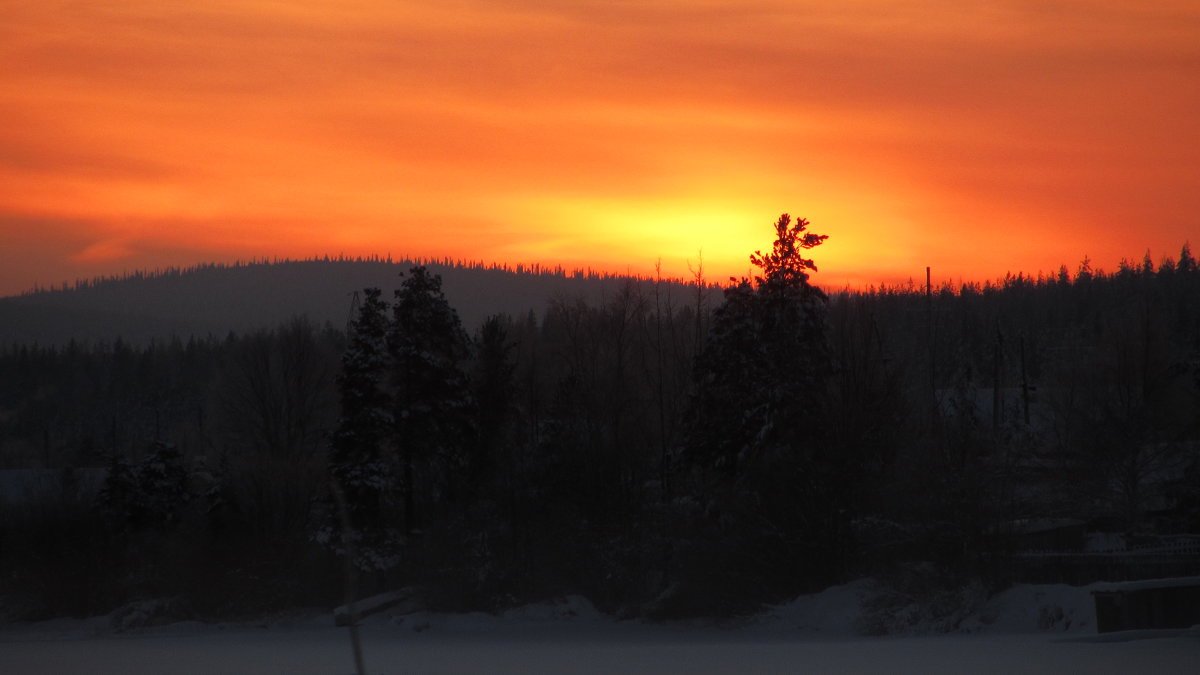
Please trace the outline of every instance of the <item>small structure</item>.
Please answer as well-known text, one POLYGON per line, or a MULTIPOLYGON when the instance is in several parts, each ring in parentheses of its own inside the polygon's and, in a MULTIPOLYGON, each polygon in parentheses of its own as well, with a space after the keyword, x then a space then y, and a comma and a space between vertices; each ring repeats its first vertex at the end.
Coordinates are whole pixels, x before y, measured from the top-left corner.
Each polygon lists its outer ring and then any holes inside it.
POLYGON ((1098 585, 1092 592, 1095 604, 1097 629, 1099 633, 1127 630, 1148 629, 1181 629, 1200 624, 1200 577, 1181 577, 1116 583, 1098 585))
POLYGON ((1037 518, 1012 521, 1009 525, 1012 535, 1013 547, 1020 552, 1076 552, 1084 549, 1087 539, 1086 524, 1083 520, 1064 518, 1037 518))

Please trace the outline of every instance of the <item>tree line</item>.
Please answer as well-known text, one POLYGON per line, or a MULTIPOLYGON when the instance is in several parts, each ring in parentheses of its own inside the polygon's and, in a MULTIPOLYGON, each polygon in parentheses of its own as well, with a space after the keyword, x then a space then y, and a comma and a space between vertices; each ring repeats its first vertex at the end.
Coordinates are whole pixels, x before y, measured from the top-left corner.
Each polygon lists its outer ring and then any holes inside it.
POLYGON ((999 585, 1019 576, 1017 535, 1036 519, 1071 519, 1132 537, 1198 531, 1200 515, 1200 273, 1186 245, 1177 260, 1124 262, 1111 274, 1083 262, 1077 271, 977 285, 883 288, 827 294, 810 282, 810 252, 825 240, 785 214, 775 223, 772 249, 752 255, 755 276, 731 281, 715 299, 699 274, 690 294, 668 284, 626 283, 598 304, 564 296, 525 316, 493 315, 468 335, 429 269, 417 265, 392 289, 364 289, 347 331, 296 319, 273 330, 136 347, 122 344, 11 347, 0 353, 0 461, 11 468, 38 465, 62 469, 60 492, 6 504, 0 539, 1 593, 28 616, 100 613, 139 597, 171 598, 175 613, 216 616, 340 600, 342 559, 350 555, 364 592, 413 585, 436 607, 490 609, 566 593, 580 593, 610 612, 659 617, 732 614, 845 580, 921 561, 948 579, 980 578, 999 585), (81 501, 70 466, 105 468, 97 493, 81 501))

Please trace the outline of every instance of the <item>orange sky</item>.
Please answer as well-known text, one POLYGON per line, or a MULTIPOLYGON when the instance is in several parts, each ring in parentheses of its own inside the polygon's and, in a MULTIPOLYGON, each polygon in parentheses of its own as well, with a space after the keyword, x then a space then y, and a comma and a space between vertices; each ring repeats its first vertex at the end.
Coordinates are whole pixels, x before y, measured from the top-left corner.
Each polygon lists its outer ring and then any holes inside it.
POLYGON ((1010 270, 1049 271, 1087 256, 1109 270, 1123 257, 1176 255, 1184 240, 1200 243, 1200 9, 1194 0, 1028 2, 700 0, 287 0, 123 0, 117 3, 0 0, 0 294, 123 270, 252 257, 384 254, 559 264, 646 273, 660 257, 667 273, 683 275, 701 248, 710 278, 746 273, 749 252, 770 246, 772 223, 781 211, 808 217, 829 242, 813 252, 821 271, 815 281, 832 286, 919 278, 929 264, 938 278, 992 279, 1010 270))

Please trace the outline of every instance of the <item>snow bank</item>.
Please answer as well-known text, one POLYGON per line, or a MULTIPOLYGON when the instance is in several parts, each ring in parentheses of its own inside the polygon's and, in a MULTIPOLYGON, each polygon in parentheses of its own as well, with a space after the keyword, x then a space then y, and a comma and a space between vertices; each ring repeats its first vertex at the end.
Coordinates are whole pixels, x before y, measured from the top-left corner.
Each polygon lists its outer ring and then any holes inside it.
POLYGON ((863 613, 863 603, 873 592, 874 580, 863 579, 848 584, 835 586, 815 594, 801 596, 790 602, 768 608, 766 612, 752 622, 751 627, 759 632, 779 634, 794 633, 836 636, 854 636, 862 633, 859 626, 863 613))
POLYGON ((590 601, 581 596, 571 595, 553 602, 533 604, 509 610, 502 614, 502 619, 510 621, 538 622, 555 621, 596 621, 608 618, 597 610, 590 601))
MULTIPOLYGON (((697 675, 754 672, 918 673, 1125 672, 1192 673, 1200 659, 1200 633, 1149 631, 1149 640, 1095 636, 1090 611, 1090 589, 1065 586, 1017 586, 986 600, 954 633, 933 636, 868 638, 857 635, 863 608, 881 588, 877 581, 861 580, 778 605, 752 620, 725 627, 621 621, 600 614, 586 599, 575 596, 515 609, 501 614, 441 614, 394 607, 367 618, 360 632, 368 671, 376 675, 437 672, 540 673, 689 673, 697 675)), ((327 675, 353 672, 347 629, 334 627, 328 612, 257 625, 172 624, 117 632, 108 619, 0 626, 0 673, 48 672, 87 675, 281 673, 293 675, 327 675)))
POLYGON ((1095 619, 1094 602, 1091 595, 1091 587, 1077 587, 1060 584, 1054 585, 1031 585, 1024 584, 1014 586, 992 597, 958 627, 961 632, 1014 633, 1046 632, 1065 633, 1095 632, 1095 619))
POLYGON ((1077 634, 1082 632, 1095 633, 1095 612, 1091 591, 1100 584, 1084 587, 1061 585, 1017 585, 989 598, 968 588, 957 591, 947 613, 929 608, 931 602, 946 602, 943 597, 928 600, 910 599, 898 604, 891 603, 892 592, 874 579, 862 579, 849 584, 832 587, 816 594, 800 596, 791 602, 772 607, 749 623, 748 628, 758 633, 780 635, 792 634, 834 637, 849 637, 877 634, 925 635, 951 633, 1018 634, 1047 633, 1077 634))

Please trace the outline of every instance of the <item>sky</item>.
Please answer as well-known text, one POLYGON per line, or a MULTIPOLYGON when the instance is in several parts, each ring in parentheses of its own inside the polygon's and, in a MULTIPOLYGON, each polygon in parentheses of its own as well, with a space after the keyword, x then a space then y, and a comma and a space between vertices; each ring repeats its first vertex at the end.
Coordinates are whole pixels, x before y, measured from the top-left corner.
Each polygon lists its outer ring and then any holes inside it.
POLYGON ((805 217, 829 240, 811 253, 819 268, 814 281, 833 288, 922 279, 927 265, 936 279, 987 280, 1012 272, 1051 272, 1088 256, 1096 267, 1114 269, 1121 258, 1176 256, 1185 240, 1200 247, 1200 4, 1192 0, 1009 2, 922 0, 204 0, 124 0, 118 3, 0 0, 0 296, 99 275, 205 262, 332 255, 388 255, 587 267, 606 271, 685 276, 701 262, 710 281, 747 274, 749 253, 770 247, 779 213, 805 217))

